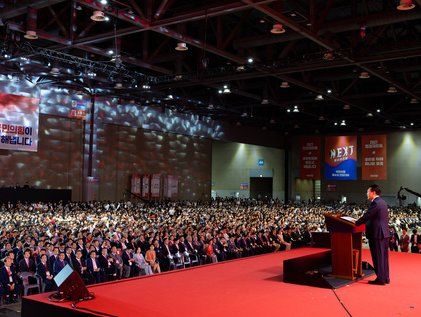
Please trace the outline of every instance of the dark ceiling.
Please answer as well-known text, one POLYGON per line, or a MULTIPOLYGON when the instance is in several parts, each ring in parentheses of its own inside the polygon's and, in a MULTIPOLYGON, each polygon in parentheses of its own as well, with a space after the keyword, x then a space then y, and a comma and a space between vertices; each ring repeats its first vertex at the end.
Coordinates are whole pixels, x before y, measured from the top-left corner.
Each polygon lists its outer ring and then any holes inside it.
POLYGON ((198 0, 128 0, 108 1, 82 0, 66 1, 60 0, 14 1, 0 1, 0 16, 2 20, 2 49, 1 72, 36 78, 38 84, 68 86, 91 93, 117 96, 152 103, 162 100, 158 106, 176 108, 181 112, 191 112, 240 125, 260 126, 264 129, 293 133, 328 133, 340 131, 378 131, 421 127, 421 0, 414 0, 415 9, 402 11, 396 9, 400 1, 370 0, 363 1, 273 0, 212 1, 198 0), (90 18, 94 10, 102 10, 109 21, 95 22, 90 18), (22 36, 29 30, 37 31, 38 39, 29 41, 22 36), (274 24, 282 24, 285 34, 271 34, 274 24), (175 51, 178 42, 187 43, 188 51, 175 51), (50 74, 51 68, 59 68, 60 74, 50 74), (281 82, 288 82, 290 88, 280 88, 281 82), (115 88, 115 83, 121 83, 123 88, 115 88), (360 79, 362 71, 367 78, 360 79))

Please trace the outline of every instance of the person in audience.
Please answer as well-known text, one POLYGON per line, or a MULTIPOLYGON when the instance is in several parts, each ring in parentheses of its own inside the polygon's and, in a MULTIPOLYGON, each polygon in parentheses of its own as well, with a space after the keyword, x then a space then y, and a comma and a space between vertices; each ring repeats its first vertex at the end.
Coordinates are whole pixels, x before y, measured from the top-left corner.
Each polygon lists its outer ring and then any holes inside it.
POLYGON ((37 265, 36 270, 36 274, 41 278, 43 286, 42 289, 47 292, 53 290, 54 288, 53 274, 49 270, 50 268, 48 264, 48 258, 46 254, 42 254, 40 258, 40 262, 37 265))
POLYGON ((54 262, 53 267, 53 273, 55 277, 67 264, 67 263, 65 260, 65 253, 61 252, 63 253, 59 253, 57 260, 54 262))
POLYGON ((389 247, 390 251, 398 251, 399 237, 399 236, 396 231, 394 227, 393 226, 389 226, 389 232, 390 236, 389 243, 389 247))
POLYGON ((134 262, 139 271, 139 274, 144 275, 152 275, 153 273, 151 266, 147 263, 142 253, 141 248, 142 247, 138 247, 137 246, 136 251, 133 256, 134 262))
POLYGON ((7 304, 11 303, 16 302, 18 297, 20 293, 19 288, 19 280, 15 270, 12 266, 12 260, 9 256, 4 259, 4 265, 0 271, 0 279, 5 297, 5 303, 7 304))
POLYGON ((24 253, 24 257, 19 263, 19 271, 22 272, 35 273, 36 268, 34 259, 32 258, 30 249, 25 249, 24 253))
POLYGON ((100 283, 101 281, 101 268, 97 260, 96 253, 96 252, 93 248, 90 252, 86 263, 87 267, 87 271, 89 272, 91 278, 91 282, 94 283, 100 283))
POLYGON ((407 233, 407 229, 405 228, 402 229, 402 234, 399 240, 399 244, 401 252, 408 252, 409 250, 410 237, 407 233))
POLYGON ((152 269, 154 273, 160 273, 161 271, 159 263, 157 261, 157 256, 155 251, 155 247, 154 245, 150 245, 150 247, 148 251, 146 252, 145 257, 146 262, 149 264, 152 269))
POLYGON ((419 250, 418 245, 420 242, 420 237, 417 233, 417 229, 413 229, 412 234, 410 239, 411 247, 411 252, 414 253, 419 253, 419 250))

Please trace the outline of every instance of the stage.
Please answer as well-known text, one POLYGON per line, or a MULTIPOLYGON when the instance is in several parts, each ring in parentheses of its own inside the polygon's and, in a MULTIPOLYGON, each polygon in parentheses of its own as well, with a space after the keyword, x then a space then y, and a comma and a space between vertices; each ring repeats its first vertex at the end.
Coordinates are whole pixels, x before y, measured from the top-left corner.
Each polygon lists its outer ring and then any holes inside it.
MULTIPOLYGON (((86 308, 116 316, 162 317, 197 316, 203 317, 212 316, 272 316, 283 315, 306 316, 421 316, 421 276, 418 271, 421 266, 421 255, 390 252, 391 284, 386 286, 371 285, 367 284, 371 277, 336 290, 282 283, 283 260, 319 252, 327 249, 309 248, 302 248, 289 251, 274 253, 165 273, 153 276, 136 278, 92 286, 88 290, 95 293, 96 299, 88 302, 79 303, 78 307, 86 308)), ((41 294, 22 298, 22 316, 42 316, 102 316, 91 312, 72 309, 69 302, 57 304, 48 302, 48 294, 41 294)), ((363 260, 371 261, 368 250, 363 250, 363 260)))

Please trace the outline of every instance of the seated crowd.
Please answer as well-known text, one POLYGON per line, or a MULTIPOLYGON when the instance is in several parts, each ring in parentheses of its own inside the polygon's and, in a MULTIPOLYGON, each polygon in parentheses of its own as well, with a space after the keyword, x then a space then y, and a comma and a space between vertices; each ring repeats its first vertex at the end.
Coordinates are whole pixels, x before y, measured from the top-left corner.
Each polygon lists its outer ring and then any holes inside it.
MULTIPOLYGON (((33 283, 40 281, 41 291, 50 291, 56 289, 54 278, 68 263, 89 284, 157 273, 183 267, 216 262, 293 248, 309 244, 311 240, 311 231, 324 231, 324 212, 336 210, 358 217, 364 210, 364 206, 328 205, 312 203, 294 204, 283 204, 277 201, 263 202, 251 200, 217 199, 207 203, 189 202, 102 202, 55 204, 9 204, 0 206, 0 222, 2 230, 0 234, 1 263, 0 278, 0 291, 8 302, 13 301, 22 292, 23 276, 30 277, 33 283)), ((392 229, 396 226, 416 227, 420 223, 418 207, 390 209, 392 229)), ((395 242, 404 250, 406 236, 397 236, 395 242)), ((416 243, 420 240, 416 235, 409 239, 408 245, 416 243)))

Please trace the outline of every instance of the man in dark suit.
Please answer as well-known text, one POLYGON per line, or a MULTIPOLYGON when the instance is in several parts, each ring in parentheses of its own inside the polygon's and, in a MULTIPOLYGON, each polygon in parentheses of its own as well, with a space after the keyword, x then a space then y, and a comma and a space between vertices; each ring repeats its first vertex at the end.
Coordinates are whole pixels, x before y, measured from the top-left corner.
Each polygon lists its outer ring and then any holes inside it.
POLYGON ((389 217, 388 214, 388 207, 385 201, 380 197, 381 191, 379 185, 371 185, 367 190, 367 197, 371 202, 370 206, 366 213, 359 219, 356 221, 356 225, 366 224, 366 236, 368 239, 375 272, 378 277, 373 281, 369 281, 369 284, 384 285, 390 283, 389 274, 388 251, 390 234, 388 224, 389 217))
POLYGON ((24 252, 24 258, 20 260, 19 265, 19 271, 22 272, 28 272, 35 273, 36 269, 35 261, 34 260, 31 256, 31 251, 30 249, 26 249, 24 252))
POLYGON ((12 302, 16 302, 18 294, 20 293, 19 286, 19 282, 18 277, 12 265, 12 260, 10 257, 6 257, 4 261, 4 265, 0 271, 0 279, 5 297, 5 301, 7 304, 12 302))

